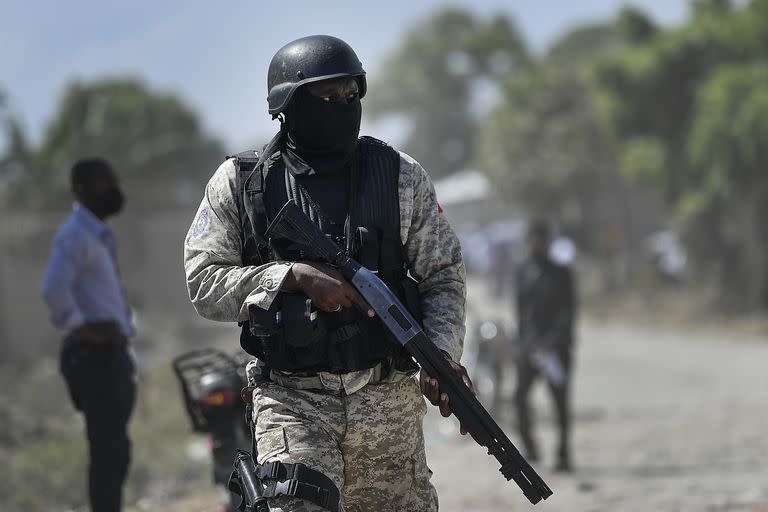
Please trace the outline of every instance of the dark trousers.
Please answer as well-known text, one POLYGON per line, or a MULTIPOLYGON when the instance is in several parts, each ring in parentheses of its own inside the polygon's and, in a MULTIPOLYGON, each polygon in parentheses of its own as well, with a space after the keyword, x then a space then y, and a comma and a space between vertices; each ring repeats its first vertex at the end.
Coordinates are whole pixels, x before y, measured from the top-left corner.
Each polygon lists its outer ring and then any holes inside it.
POLYGON ((135 402, 136 392, 134 363, 126 347, 111 345, 94 345, 83 342, 71 335, 64 342, 61 354, 61 371, 65 379, 74 405, 85 417, 90 456, 88 486, 92 512, 120 512, 122 500, 122 488, 126 478, 130 461, 130 443, 127 427, 135 402))
POLYGON ((563 367, 565 378, 561 385, 555 385, 547 380, 540 371, 531 361, 530 357, 519 357, 516 366, 516 375, 517 381, 514 399, 521 439, 528 456, 532 458, 538 458, 538 451, 532 433, 533 421, 529 401, 530 390, 538 377, 540 376, 546 381, 554 403, 555 414, 559 430, 559 440, 557 456, 559 461, 569 461, 570 409, 569 399, 571 368, 571 354, 569 349, 562 349, 557 354, 563 367))

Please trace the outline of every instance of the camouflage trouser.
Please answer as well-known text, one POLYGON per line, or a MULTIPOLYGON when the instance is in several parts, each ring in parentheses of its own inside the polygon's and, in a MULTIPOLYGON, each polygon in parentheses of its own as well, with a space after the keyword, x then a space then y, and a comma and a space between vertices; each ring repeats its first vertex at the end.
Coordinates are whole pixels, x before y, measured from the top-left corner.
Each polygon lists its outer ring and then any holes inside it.
MULTIPOLYGON (((422 423, 427 408, 415 379, 408 378, 399 382, 367 385, 350 395, 312 390, 298 390, 269 382, 260 385, 253 395, 255 428, 259 464, 274 460, 303 463, 331 478, 342 493, 342 510, 346 512, 397 511, 429 512, 438 510, 436 491, 430 482, 431 473, 426 463, 422 423)), ((312 503, 286 496, 270 499, 270 511, 319 511, 326 510, 312 503)))

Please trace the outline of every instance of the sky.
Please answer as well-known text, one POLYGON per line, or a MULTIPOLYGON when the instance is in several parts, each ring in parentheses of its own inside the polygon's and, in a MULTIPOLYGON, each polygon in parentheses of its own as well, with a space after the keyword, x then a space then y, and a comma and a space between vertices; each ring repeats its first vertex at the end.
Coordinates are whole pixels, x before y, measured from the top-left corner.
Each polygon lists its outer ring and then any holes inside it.
MULTIPOLYGON (((133 0, 129 2, 5 0, 0 18, 0 86, 8 95, 12 109, 33 141, 39 140, 65 85, 72 80, 124 75, 139 76, 153 89, 175 91, 202 116, 205 129, 220 138, 230 151, 251 147, 254 141, 267 139, 278 127, 266 114, 266 71, 272 55, 285 43, 308 34, 327 33, 344 39, 356 50, 371 78, 386 71, 379 66, 383 58, 396 47, 405 31, 417 25, 430 11, 445 5, 468 6, 481 15, 503 12, 512 15, 534 51, 544 51, 551 42, 575 24, 612 18, 626 0, 482 0, 445 2, 437 0, 388 0, 380 2, 295 0, 291 2, 230 0, 226 2, 133 0)), ((672 25, 685 21, 688 0, 648 0, 634 2, 661 24, 672 25)))

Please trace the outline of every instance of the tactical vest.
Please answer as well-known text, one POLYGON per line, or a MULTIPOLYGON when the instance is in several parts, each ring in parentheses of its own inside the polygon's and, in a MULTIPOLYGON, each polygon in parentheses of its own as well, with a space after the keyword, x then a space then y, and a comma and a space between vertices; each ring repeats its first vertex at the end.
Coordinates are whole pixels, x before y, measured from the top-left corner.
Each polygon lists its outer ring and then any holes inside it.
MULTIPOLYGON (((260 159, 254 150, 234 156, 237 170, 243 249, 243 265, 261 265, 275 260, 312 261, 312 254, 292 241, 264 240, 264 234, 269 223, 288 200, 294 200, 305 214, 361 264, 378 275, 408 307, 416 318, 420 318, 418 293, 415 281, 408 276, 403 244, 400 239, 399 177, 400 157, 394 149, 372 137, 361 137, 358 143, 351 170, 348 213, 344 233, 332 232, 322 213, 307 192, 285 166, 279 150, 257 167, 260 159)), ((298 293, 279 293, 267 311, 252 304, 249 310, 249 321, 242 323, 241 344, 243 349, 266 363, 270 369, 290 371, 344 373, 373 367, 382 362, 389 362, 402 369, 414 367, 410 356, 393 341, 378 318, 370 318, 353 308, 331 313, 315 310, 306 296, 298 293)))

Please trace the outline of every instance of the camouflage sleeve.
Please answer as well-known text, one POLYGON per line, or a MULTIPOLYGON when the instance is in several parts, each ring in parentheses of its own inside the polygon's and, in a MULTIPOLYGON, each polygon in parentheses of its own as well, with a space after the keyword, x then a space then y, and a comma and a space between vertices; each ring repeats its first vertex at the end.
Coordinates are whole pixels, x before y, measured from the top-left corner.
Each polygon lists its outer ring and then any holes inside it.
POLYGON ((248 306, 253 303, 264 309, 269 308, 291 267, 291 263, 278 261, 259 266, 243 266, 242 261, 241 227, 236 199, 236 172, 233 160, 228 160, 219 167, 206 186, 205 194, 184 242, 184 264, 189 297, 197 312, 203 317, 218 321, 242 321, 248 319, 248 306))
POLYGON ((401 228, 401 239, 405 247, 411 275, 418 281, 423 317, 423 323, 426 333, 436 346, 450 355, 458 362, 462 353, 465 328, 465 270, 459 241, 439 207, 432 182, 424 169, 408 155, 401 153, 401 163, 399 185, 401 228))

